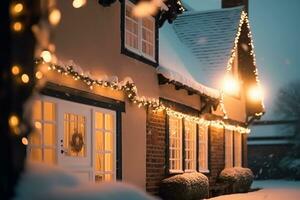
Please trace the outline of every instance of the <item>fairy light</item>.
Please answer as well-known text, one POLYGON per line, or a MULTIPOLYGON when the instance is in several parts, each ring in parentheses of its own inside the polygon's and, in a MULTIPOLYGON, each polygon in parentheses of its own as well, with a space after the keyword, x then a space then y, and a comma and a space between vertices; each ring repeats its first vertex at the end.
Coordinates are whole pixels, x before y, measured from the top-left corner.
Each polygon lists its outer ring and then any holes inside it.
POLYGON ((74 8, 78 8, 82 7, 86 4, 86 0, 73 0, 72 4, 74 8))
POLYGON ((41 122, 37 121, 34 123, 35 128, 37 129, 41 129, 42 127, 42 126, 41 122))
POLYGON ((24 83, 28 83, 29 81, 30 80, 28 75, 27 74, 23 74, 21 77, 22 82, 24 83))
POLYGON ((35 76, 37 79, 41 79, 43 77, 43 73, 41 71, 37 71, 35 74, 35 76))
POLYGON ((9 123, 10 127, 15 127, 19 125, 19 118, 15 115, 11 115, 9 118, 9 123))
POLYGON ((57 9, 53 9, 50 13, 48 17, 48 19, 51 24, 51 25, 55 26, 58 25, 61 19, 61 12, 57 9))
POLYGON ((11 6, 11 14, 15 16, 19 15, 23 12, 24 8, 24 7, 22 3, 19 3, 15 4, 11 6))
POLYGON ((23 27, 23 24, 20 22, 14 22, 12 25, 12 30, 16 32, 18 32, 22 31, 23 27))
POLYGON ((11 72, 13 75, 18 75, 20 72, 20 67, 18 65, 14 65, 13 67, 12 65, 11 72))
POLYGON ((41 58, 47 63, 51 62, 52 58, 52 56, 50 52, 51 51, 45 50, 41 52, 41 58))
POLYGON ((26 137, 22 137, 22 141, 21 139, 23 145, 27 146, 28 144, 28 139, 26 137))
MULTIPOLYGON (((93 90, 94 86, 98 86, 102 87, 109 88, 115 91, 123 91, 130 101, 135 104, 140 108, 145 107, 151 108, 155 112, 166 111, 168 115, 173 115, 177 117, 184 118, 187 120, 195 122, 199 124, 210 125, 218 127, 224 127, 229 130, 237 131, 243 133, 249 133, 250 129, 239 126, 227 124, 223 121, 219 120, 207 120, 203 118, 191 116, 186 114, 175 111, 170 108, 163 105, 159 100, 160 99, 142 97, 138 96, 137 88, 135 84, 130 81, 112 82, 101 80, 95 80, 88 76, 75 70, 72 66, 62 66, 54 64, 48 63, 48 70, 56 72, 60 74, 72 77, 75 80, 81 81, 89 87, 89 89, 93 90)), ((40 64, 45 64, 44 60, 40 59, 35 63, 40 64)), ((228 118, 224 107, 224 119, 228 118)), ((36 122, 35 124, 36 127, 39 126, 36 122)), ((220 102, 224 101, 221 98, 220 102)))

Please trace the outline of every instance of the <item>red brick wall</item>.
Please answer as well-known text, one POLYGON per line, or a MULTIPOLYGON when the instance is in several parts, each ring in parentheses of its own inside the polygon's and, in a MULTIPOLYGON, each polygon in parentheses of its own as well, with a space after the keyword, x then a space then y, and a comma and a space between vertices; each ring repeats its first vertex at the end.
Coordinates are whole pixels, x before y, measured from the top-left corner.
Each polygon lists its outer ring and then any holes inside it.
POLYGON ((219 129, 221 128, 210 127, 209 136, 210 140, 209 145, 209 167, 210 171, 209 178, 210 185, 216 184, 215 183, 217 178, 220 172, 224 169, 225 163, 224 140, 225 142, 224 134, 224 130, 223 128, 219 129))
POLYGON ((146 141, 147 146, 146 149, 146 191, 153 194, 157 194, 160 181, 165 178, 165 148, 166 142, 165 138, 166 130, 166 121, 165 123, 166 116, 164 112, 160 112, 154 113, 150 110, 147 115, 147 124, 146 128, 147 132, 146 141))

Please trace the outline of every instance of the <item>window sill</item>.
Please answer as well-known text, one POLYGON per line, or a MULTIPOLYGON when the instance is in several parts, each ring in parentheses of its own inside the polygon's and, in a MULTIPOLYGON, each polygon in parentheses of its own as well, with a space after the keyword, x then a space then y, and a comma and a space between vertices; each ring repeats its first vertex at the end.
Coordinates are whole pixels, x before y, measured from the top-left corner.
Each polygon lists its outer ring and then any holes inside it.
POLYGON ((153 58, 149 58, 149 57, 142 54, 138 52, 134 49, 124 46, 121 50, 121 53, 130 57, 138 60, 149 65, 151 65, 155 67, 159 66, 158 65, 158 62, 153 58))
POLYGON ((199 169, 198 172, 206 174, 210 173, 211 172, 207 169, 199 169))
POLYGON ((181 174, 185 172, 182 170, 169 170, 169 174, 181 174))

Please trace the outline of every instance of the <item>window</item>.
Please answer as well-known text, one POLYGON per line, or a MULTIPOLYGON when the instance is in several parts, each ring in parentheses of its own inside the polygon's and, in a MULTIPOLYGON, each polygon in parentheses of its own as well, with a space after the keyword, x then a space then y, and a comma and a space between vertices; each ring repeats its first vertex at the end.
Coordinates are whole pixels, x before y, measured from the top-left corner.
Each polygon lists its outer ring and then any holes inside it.
POLYGON ((198 147, 198 171, 203 172, 208 172, 208 128, 207 126, 199 125, 199 130, 198 147))
POLYGON ((179 118, 171 117, 170 115, 169 120, 169 169, 171 172, 182 171, 182 120, 179 118))
POLYGON ((56 163, 56 120, 55 103, 47 101, 35 100, 33 108, 33 117, 34 123, 36 130, 31 134, 29 138, 28 151, 29 159, 35 161, 42 161, 49 164, 53 164, 56 163))
POLYGON ((228 168, 233 167, 233 131, 225 129, 225 168, 228 168))
POLYGON ((235 132, 234 133, 234 166, 237 167, 241 167, 242 165, 242 146, 241 142, 242 138, 241 137, 241 133, 235 132))
POLYGON ((128 0, 126 0, 125 7, 125 48, 137 54, 153 61, 155 61, 155 21, 154 17, 150 16, 151 17, 138 18, 134 16, 132 12, 135 5, 128 0))
POLYGON ((187 121, 184 122, 185 128, 184 126, 185 130, 185 171, 195 171, 196 169, 196 123, 187 121))
POLYGON ((114 153, 115 149, 114 144, 114 117, 112 114, 108 113, 99 112, 95 112, 95 156, 94 154, 95 163, 94 168, 95 166, 95 181, 98 182, 105 180, 106 181, 114 180, 114 153))
POLYGON ((195 171, 208 172, 208 127, 204 126, 198 126, 196 123, 179 118, 173 116, 169 116, 169 173, 175 173, 190 172, 195 171), (197 128, 199 128, 199 137, 197 137, 197 128), (198 163, 198 168, 196 167, 198 163))

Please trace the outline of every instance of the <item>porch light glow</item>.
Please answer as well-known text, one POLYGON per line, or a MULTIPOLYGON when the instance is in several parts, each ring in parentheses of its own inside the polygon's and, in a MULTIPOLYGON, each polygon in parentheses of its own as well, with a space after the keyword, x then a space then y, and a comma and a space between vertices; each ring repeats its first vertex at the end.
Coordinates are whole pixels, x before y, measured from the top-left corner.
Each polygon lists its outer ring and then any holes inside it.
POLYGON ((237 93, 239 89, 239 85, 237 81, 234 77, 230 75, 226 75, 223 81, 223 88, 224 92, 226 92, 228 94, 235 94, 237 93))
POLYGON ((263 91, 261 87, 256 85, 257 86, 252 86, 249 90, 248 95, 249 99, 253 101, 253 102, 257 102, 262 101, 263 97, 263 91))

